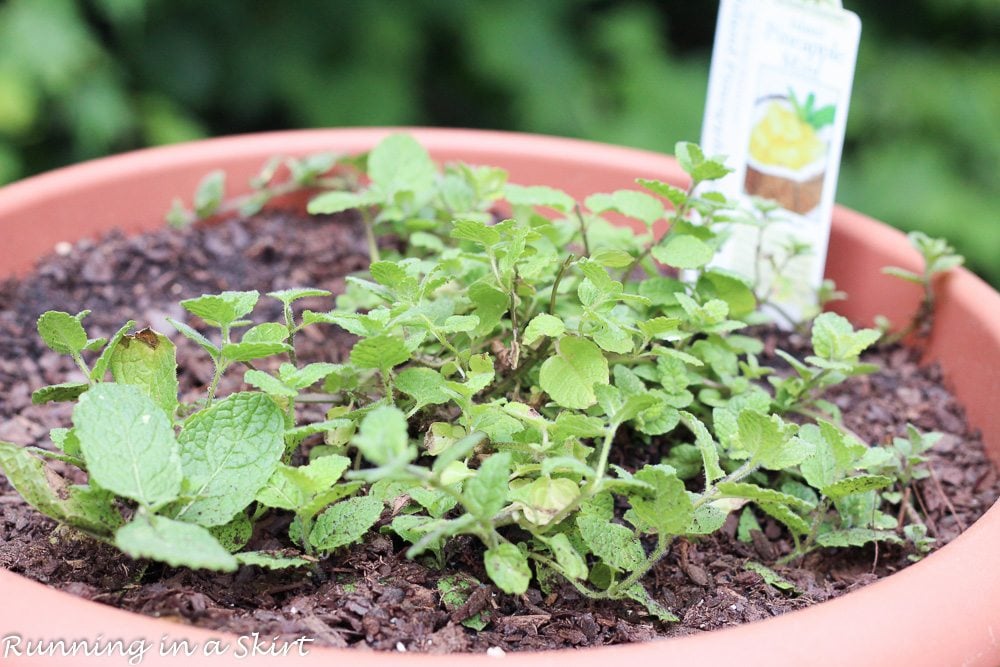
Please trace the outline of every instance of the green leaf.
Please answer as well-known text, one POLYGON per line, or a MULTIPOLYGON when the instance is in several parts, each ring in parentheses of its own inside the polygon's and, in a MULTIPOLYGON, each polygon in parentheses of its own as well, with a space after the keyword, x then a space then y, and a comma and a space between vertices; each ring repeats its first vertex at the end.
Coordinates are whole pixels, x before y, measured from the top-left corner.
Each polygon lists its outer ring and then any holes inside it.
POLYGON ((779 470, 797 465, 803 461, 811 452, 803 446, 803 441, 791 439, 795 431, 795 425, 786 423, 776 415, 765 415, 750 409, 744 409, 739 413, 737 420, 739 445, 762 467, 772 470, 779 470))
POLYGON ((225 172, 221 170, 216 170, 209 173, 202 179, 197 187, 194 197, 194 209, 199 218, 206 218, 216 213, 223 200, 226 176, 225 172))
POLYGON ((702 273, 698 280, 698 291, 705 299, 721 299, 729 305, 729 315, 734 318, 740 318, 745 317, 753 313, 757 306, 757 300, 751 287, 745 279, 737 274, 723 273, 719 268, 702 273))
POLYGON ((488 248, 500 242, 500 235, 498 231, 492 227, 488 226, 481 222, 468 220, 460 220, 455 222, 454 226, 451 232, 450 236, 455 239, 471 241, 482 245, 488 248))
POLYGON ((216 540, 206 528, 160 516, 146 516, 137 517, 117 531, 115 539, 117 547, 133 558, 146 558, 163 562, 171 566, 222 571, 235 571, 238 566, 237 559, 216 540))
POLYGON ((612 567, 626 571, 635 570, 642 564, 646 557, 641 544, 627 527, 589 514, 582 514, 576 517, 576 524, 584 541, 593 554, 612 567))
POLYGON ((294 389, 304 389, 313 385, 330 375, 343 369, 342 365, 322 362, 314 362, 299 369, 290 364, 282 365, 279 370, 279 375, 283 383, 294 389))
POLYGON ((396 379, 395 385, 397 389, 414 399, 419 407, 431 404, 443 404, 451 401, 451 395, 446 392, 446 381, 439 371, 423 367, 411 367, 400 372, 396 379))
POLYGON ((244 382, 259 389, 268 394, 274 396, 279 396, 291 398, 298 396, 298 391, 288 386, 280 380, 263 371, 255 370, 247 370, 244 375, 244 382))
POLYGON ((285 555, 263 551, 254 551, 252 552, 243 552, 235 555, 237 561, 242 565, 256 566, 274 570, 309 566, 314 562, 304 558, 285 555))
POLYGON ((509 299, 507 294, 493 287, 482 282, 478 282, 471 285, 468 290, 469 298, 475 306, 475 313, 479 318, 479 325, 474 333, 478 336, 484 336, 492 331, 500 322, 504 314, 508 311, 509 299))
POLYGON ((401 461, 409 462, 416 458, 416 448, 409 443, 408 425, 404 414, 397 408, 390 406, 379 406, 367 414, 362 421, 358 432, 352 442, 367 460, 379 466, 389 465, 401 461))
POLYGON ((319 550, 330 551, 360 540, 379 519, 383 508, 382 501, 371 496, 359 496, 338 502, 330 507, 318 517, 309 538, 310 543, 319 550))
POLYGON ((573 547, 565 533, 557 533, 551 537, 538 536, 540 540, 549 548, 566 576, 572 579, 586 580, 588 575, 588 568, 582 555, 573 547))
POLYGON ((264 342, 243 342, 225 344, 222 349, 223 356, 230 361, 239 362, 251 361, 289 352, 293 349, 288 343, 264 342))
POLYGON ((312 215, 339 213, 348 210, 370 206, 376 203, 376 199, 368 192, 330 191, 321 194, 310 200, 307 206, 308 213, 312 215))
POLYGON ((81 323, 82 315, 74 316, 62 311, 47 311, 40 316, 37 322, 37 330, 48 347, 57 353, 73 355, 78 354, 84 350, 88 343, 88 337, 81 323))
POLYGON ((486 551, 484 555, 484 562, 486 570, 492 581, 503 591, 509 594, 522 594, 526 591, 531 579, 531 571, 526 557, 516 545, 509 543, 502 543, 497 546, 486 551))
POLYGON ((257 491, 255 497, 256 501, 268 507, 290 510, 299 510, 309 499, 309 481, 302 469, 279 464, 263 487, 257 491))
POLYGON ((782 504, 763 502, 759 502, 758 507, 766 513, 783 524, 793 532, 801 536, 809 533, 811 528, 808 522, 786 505, 782 504))
POLYGON ((292 288, 290 289, 280 290, 267 293, 267 296, 276 299, 286 306, 298 300, 306 298, 321 297, 331 296, 332 293, 324 289, 312 288, 292 288))
POLYGON ((522 513, 527 521, 537 526, 544 526, 554 519, 561 511, 573 504, 580 495, 580 486, 571 479, 563 478, 552 478, 543 476, 537 478, 531 482, 517 487, 511 494, 512 499, 516 501, 515 505, 522 513))
POLYGON ((463 504, 470 514, 483 521, 491 521, 496 514, 505 506, 508 496, 508 479, 510 474, 511 456, 509 452, 499 452, 488 457, 480 466, 475 475, 465 483, 462 495, 463 504))
POLYGON ((105 491, 96 496, 89 487, 70 486, 68 482, 47 466, 43 460, 32 454, 30 449, 7 442, 0 442, 0 467, 10 483, 28 504, 47 516, 97 535, 109 535, 121 522, 121 517, 112 504, 113 500, 105 491))
POLYGON ((627 597, 643 605, 648 613, 659 620, 666 623, 675 622, 679 622, 681 619, 671 612, 664 606, 652 598, 649 593, 642 585, 637 583, 627 588, 624 592, 627 597))
POLYGON ((111 358, 123 338, 135 325, 135 320, 128 320, 112 337, 110 341, 94 364, 91 370, 90 379, 94 381, 103 381, 110 364, 111 358))
POLYGON ((136 386, 159 406, 169 415, 173 415, 178 405, 178 389, 176 352, 174 344, 165 336, 147 328, 132 336, 124 336, 113 350, 109 362, 110 370, 116 383, 136 386))
POLYGON ((193 314, 201 318, 210 325, 221 327, 226 327, 237 321, 251 312, 259 299, 259 291, 227 291, 214 295, 204 295, 197 298, 181 301, 180 305, 193 314))
POLYGON ((594 343, 582 338, 567 336, 558 340, 556 344, 556 354, 545 361, 540 370, 539 380, 541 387, 556 403, 567 408, 585 409, 598 401, 593 387, 598 384, 607 385, 610 379, 608 362, 601 350, 594 343))
POLYGON ((397 192, 407 192, 418 193, 428 190, 433 186, 437 173, 437 169, 426 150, 411 136, 406 134, 394 134, 380 141, 369 155, 367 164, 369 179, 391 200, 397 192))
MULTIPOLYGON (((465 605, 474 591, 482 586, 480 582, 471 576, 455 575, 447 575, 437 581, 437 588, 441 597, 441 601, 449 613, 453 613, 465 605)), ((461 625, 480 632, 488 626, 491 612, 487 609, 461 620, 461 625)))
POLYGON ((215 345, 199 332, 188 325, 168 317, 167 321, 181 334, 198 345, 214 359, 218 358, 220 351, 215 345))
POLYGON ((563 191, 551 187, 538 185, 532 186, 524 186, 513 184, 506 184, 504 197, 512 206, 541 206, 555 209, 564 213, 573 210, 576 202, 570 195, 563 191))
POLYGON ((817 542, 824 547, 859 547, 874 541, 884 541, 894 543, 901 543, 902 541, 895 533, 891 531, 862 528, 853 528, 851 529, 833 531, 822 534, 817 537, 817 542))
POLYGON ((244 512, 239 512, 227 523, 222 525, 209 527, 209 531, 220 544, 231 553, 237 552, 247 544, 252 536, 253 530, 253 524, 244 512))
MULTIPOLYGON (((135 387, 103 382, 82 395, 73 412, 74 429, 92 480, 102 488, 152 508, 174 500, 180 491, 182 474, 177 442, 170 419, 164 411, 135 387)), ((226 516, 226 521, 235 514, 235 509, 226 516)))
POLYGON ((652 248, 651 254, 657 261, 672 267, 683 269, 695 269, 703 266, 709 262, 714 255, 713 249, 706 243, 693 235, 683 234, 673 234, 667 240, 665 244, 658 244, 652 248))
POLYGON ((759 503, 765 502, 785 505, 789 507, 807 510, 812 509, 813 505, 795 496, 746 482, 720 482, 715 486, 724 497, 742 498, 759 503))
POLYGON ((892 478, 881 475, 860 475, 840 480, 832 484, 822 487, 821 491, 826 496, 832 499, 838 499, 850 495, 888 487, 892 485, 894 480, 892 478))
POLYGON ((692 518, 694 509, 683 482, 673 474, 658 466, 647 465, 635 474, 636 479, 651 485, 656 489, 651 498, 636 496, 630 497, 629 501, 635 514, 643 523, 652 528, 660 535, 679 535, 684 533, 692 518))
POLYGON ((619 190, 609 194, 600 193, 589 196, 585 201, 587 208, 596 213, 612 210, 631 218, 639 220, 650 226, 664 216, 664 207, 660 200, 648 194, 639 191, 629 190, 619 190))
POLYGON ((530 345, 540 338, 546 336, 552 338, 557 338, 565 333, 565 326, 562 320, 546 313, 541 313, 536 316, 530 321, 525 329, 522 341, 523 345, 530 345))
POLYGON ((175 518, 207 526, 224 524, 253 501, 256 494, 267 482, 284 452, 284 414, 266 394, 244 392, 235 394, 195 414, 186 421, 178 439, 185 482, 185 492, 177 507, 175 518))
POLYGON ((705 425, 695 416, 687 412, 680 412, 681 419, 685 426, 695 435, 696 445, 700 453, 703 462, 706 482, 710 484, 716 480, 722 478, 725 474, 720 465, 719 460, 718 446, 705 425))
POLYGON ((40 405, 52 402, 71 402, 77 400, 83 393, 89 389, 91 385, 89 383, 69 382, 43 387, 33 392, 31 398, 32 404, 36 405, 40 405))
POLYGON ((352 349, 350 357, 352 363, 360 368, 389 369, 406 362, 410 359, 411 353, 403 341, 395 337, 383 335, 363 339, 357 342, 352 349))
POLYGON ((880 331, 873 329, 864 329, 855 331, 849 321, 838 314, 828 312, 820 315, 813 320, 812 339, 812 345, 816 354, 825 359, 840 361, 856 361, 861 352, 875 342, 882 336, 880 331))
POLYGON ((611 248, 602 248, 592 252, 589 259, 605 267, 614 268, 624 268, 630 266, 635 259, 632 254, 623 250, 611 248))
POLYGON ((241 338, 241 343, 281 343, 288 339, 289 334, 286 326, 275 322, 267 322, 254 326, 246 331, 241 338))
POLYGON ((747 561, 744 565, 744 569, 760 575, 766 584, 780 590, 790 591, 799 594, 803 593, 794 584, 785 579, 769 568, 755 561, 747 561))

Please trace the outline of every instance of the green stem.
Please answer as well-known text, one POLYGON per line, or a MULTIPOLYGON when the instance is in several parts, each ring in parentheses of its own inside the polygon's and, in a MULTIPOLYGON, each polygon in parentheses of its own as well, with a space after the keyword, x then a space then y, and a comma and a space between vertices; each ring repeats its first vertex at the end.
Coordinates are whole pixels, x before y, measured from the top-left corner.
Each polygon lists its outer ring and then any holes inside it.
POLYGON ((361 213, 365 230, 367 243, 370 257, 370 263, 372 263, 380 261, 380 255, 374 230, 374 221, 368 208, 360 208, 361 213))

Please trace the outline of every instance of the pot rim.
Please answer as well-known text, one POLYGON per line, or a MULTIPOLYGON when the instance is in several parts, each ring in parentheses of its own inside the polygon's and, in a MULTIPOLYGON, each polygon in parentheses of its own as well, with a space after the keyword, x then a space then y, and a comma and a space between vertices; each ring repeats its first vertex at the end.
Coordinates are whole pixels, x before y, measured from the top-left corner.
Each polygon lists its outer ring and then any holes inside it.
MULTIPOLYGON (((840 598, 771 619, 687 637, 609 647, 508 654, 504 661, 527 666, 565 659, 578 667, 604 666, 608 660, 697 660, 714 664, 724 659, 747 665, 940 664, 1000 665, 1000 506, 996 505, 952 543, 908 568, 840 598)), ((273 154, 296 155, 334 145, 345 152, 365 151, 390 132, 405 131, 414 135, 437 160, 459 156, 472 163, 494 164, 525 157, 545 163, 547 172, 589 165, 676 181, 685 180, 674 159, 656 153, 572 139, 494 131, 415 128, 361 128, 276 132, 220 138, 132 152, 59 169, 0 189, 0 226, 17 223, 22 212, 123 181, 153 182, 164 172, 183 173, 192 184, 214 167, 249 174, 273 154)), ((0 609, 0 653, 5 635, 19 634, 26 638, 145 637, 156 644, 162 634, 199 642, 231 635, 151 618, 88 601, 0 569, 0 589, 9 603, 0 609)), ((914 267, 919 263, 900 232, 845 208, 835 208, 830 270, 838 270, 862 290, 874 288, 842 268, 852 257, 834 257, 869 245, 886 246, 889 263, 914 267)), ((994 352, 1000 351, 1000 295, 968 271, 960 268, 941 283, 947 298, 941 316, 973 315, 972 326, 994 352)), ((396 664, 401 655, 352 649, 315 648, 298 660, 316 664, 337 659, 371 665, 396 664)), ((432 665, 484 664, 494 659, 480 654, 407 655, 407 663, 432 665)), ((12 243, 8 265, 19 271, 26 252, 32 261, 40 254, 38 242, 12 243)), ((49 214, 48 221, 72 235, 74 206, 49 214)), ((985 412, 987 422, 977 419, 996 455, 1000 428, 985 412)), ((152 650, 143 664, 165 664, 171 661, 152 650)), ((984 364, 981 355, 971 363, 992 366, 994 383, 1000 373, 1000 361, 984 364)), ((948 363, 947 349, 935 349, 936 339, 931 341, 931 354, 948 363)), ((916 301, 908 292, 901 297, 903 313, 916 301)), ((54 664, 60 660, 44 657, 37 664, 54 664)), ((870 320, 874 312, 860 312, 860 320, 870 320)))

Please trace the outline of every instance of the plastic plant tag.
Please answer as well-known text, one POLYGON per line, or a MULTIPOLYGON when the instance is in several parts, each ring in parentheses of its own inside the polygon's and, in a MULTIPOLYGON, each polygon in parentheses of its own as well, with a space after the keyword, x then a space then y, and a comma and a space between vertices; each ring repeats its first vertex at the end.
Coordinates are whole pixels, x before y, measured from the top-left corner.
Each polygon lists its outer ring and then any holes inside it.
POLYGON ((734 171, 715 185, 731 198, 760 198, 759 215, 729 224, 729 237, 713 265, 740 273, 756 281, 757 296, 781 325, 789 325, 816 312, 818 290, 822 283, 834 199, 860 33, 860 19, 834 2, 807 2, 803 0, 723 0, 720 7, 701 142, 706 155, 727 155, 727 165, 734 171))

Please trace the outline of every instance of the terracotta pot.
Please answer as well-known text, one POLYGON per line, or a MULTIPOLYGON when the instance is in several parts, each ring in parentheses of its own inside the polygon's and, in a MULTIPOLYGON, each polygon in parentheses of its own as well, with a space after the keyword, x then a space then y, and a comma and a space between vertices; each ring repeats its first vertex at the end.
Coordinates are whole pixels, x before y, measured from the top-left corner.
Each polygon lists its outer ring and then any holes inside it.
MULTIPOLYGON (((685 638, 602 649, 506 655, 505 664, 528 666, 561 660, 576 667, 604 667, 609 664, 787 665, 1000 665, 1000 507, 995 507, 952 543, 906 570, 838 599, 763 622, 685 638)), ((3 273, 23 273, 58 241, 71 241, 117 227, 133 232, 159 227, 174 195, 191 193, 199 179, 212 168, 226 169, 230 184, 243 183, 269 156, 329 150, 355 152, 371 148, 390 129, 351 129, 290 132, 219 139, 137 152, 74 166, 0 189, 0 264, 3 273)), ((437 160, 457 160, 505 167, 515 182, 557 185, 576 196, 632 186, 635 177, 654 177, 681 184, 685 177, 672 158, 652 153, 573 140, 493 132, 409 129, 437 160)), ((992 458, 1000 460, 1000 413, 995 406, 1000 384, 1000 295, 969 272, 959 269, 942 280, 938 319, 928 356, 943 363, 949 383, 966 405, 971 422, 982 429, 992 458)), ((0 638, 16 632, 27 638, 145 638, 157 646, 162 635, 199 642, 218 637, 233 643, 234 637, 138 615, 83 600, 0 570, 0 638)), ((879 273, 888 264, 917 268, 918 260, 898 231, 841 207, 835 212, 828 273, 851 298, 837 309, 865 324, 878 313, 904 323, 919 300, 917 288, 879 273)), ((303 661, 309 664, 385 665, 401 663, 427 665, 494 664, 484 655, 419 656, 313 648, 303 661)), ((169 662, 157 656, 155 647, 141 664, 169 662)), ((72 664, 93 664, 82 658, 72 664)))

